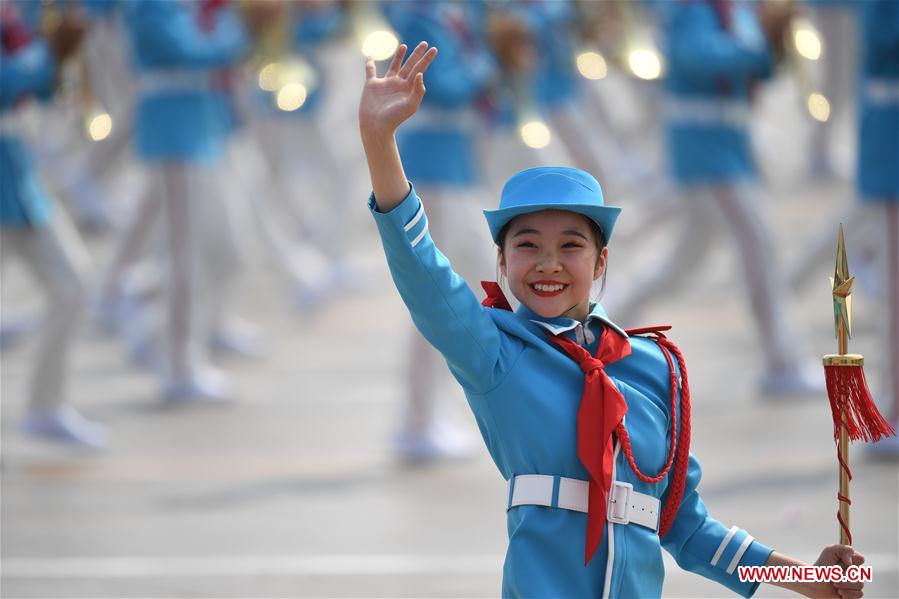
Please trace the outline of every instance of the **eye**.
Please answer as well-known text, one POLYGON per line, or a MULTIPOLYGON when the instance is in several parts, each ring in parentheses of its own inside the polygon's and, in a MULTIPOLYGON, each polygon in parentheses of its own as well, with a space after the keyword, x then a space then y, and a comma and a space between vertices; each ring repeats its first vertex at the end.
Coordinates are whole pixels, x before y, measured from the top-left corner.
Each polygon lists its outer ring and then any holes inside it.
POLYGON ((583 244, 576 242, 568 242, 562 245, 563 249, 581 248, 584 247, 583 244))
POLYGON ((537 246, 533 242, 527 241, 523 241, 515 245, 518 248, 536 248, 537 246))

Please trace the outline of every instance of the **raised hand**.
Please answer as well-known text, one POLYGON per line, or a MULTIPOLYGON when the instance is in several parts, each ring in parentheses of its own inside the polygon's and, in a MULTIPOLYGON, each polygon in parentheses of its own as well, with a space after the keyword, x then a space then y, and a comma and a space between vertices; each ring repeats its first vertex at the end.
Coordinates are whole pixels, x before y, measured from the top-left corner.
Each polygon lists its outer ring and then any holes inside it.
POLYGON ((384 77, 377 77, 374 61, 370 56, 365 65, 366 78, 360 102, 359 113, 360 132, 363 138, 372 137, 392 136, 400 124, 417 111, 425 92, 423 75, 437 54, 437 47, 428 48, 427 42, 421 42, 404 62, 407 47, 403 44, 399 46, 384 77))

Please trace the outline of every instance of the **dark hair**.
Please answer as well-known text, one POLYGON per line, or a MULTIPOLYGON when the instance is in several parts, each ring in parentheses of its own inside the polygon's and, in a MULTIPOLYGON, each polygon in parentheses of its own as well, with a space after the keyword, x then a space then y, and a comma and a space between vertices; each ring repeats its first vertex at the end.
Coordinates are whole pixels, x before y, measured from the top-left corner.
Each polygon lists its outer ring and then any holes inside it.
MULTIPOLYGON (((600 252, 607 244, 605 236, 600 225, 590 218, 582 215, 588 222, 594 235, 597 246, 597 251, 600 252)), ((497 244, 500 251, 504 251, 504 242, 510 226, 518 217, 516 216, 505 224, 498 235, 497 244)))

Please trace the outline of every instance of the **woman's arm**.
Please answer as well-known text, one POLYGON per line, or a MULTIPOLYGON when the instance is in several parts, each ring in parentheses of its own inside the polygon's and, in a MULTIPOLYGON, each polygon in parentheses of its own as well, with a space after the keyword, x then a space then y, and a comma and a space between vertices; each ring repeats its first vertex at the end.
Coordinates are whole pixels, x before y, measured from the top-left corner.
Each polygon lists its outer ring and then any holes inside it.
POLYGON ((369 169, 374 195, 379 211, 388 212, 397 206, 408 195, 410 190, 400 157, 395 138, 397 128, 417 111, 425 92, 423 75, 437 54, 437 47, 428 48, 427 42, 420 42, 404 64, 403 60, 407 47, 403 44, 398 48, 384 77, 377 77, 374 61, 370 56, 366 63, 366 79, 361 98, 359 112, 360 133, 369 169))
POLYGON ((443 355, 456 379, 468 390, 480 393, 493 388, 510 368, 521 349, 520 343, 508 340, 504 343, 495 322, 462 278, 455 273, 446 257, 435 246, 429 232, 428 217, 423 205, 406 178, 395 140, 396 128, 417 110, 424 94, 423 74, 438 52, 423 41, 403 64, 406 47, 401 45, 384 77, 377 77, 372 59, 366 62, 366 78, 359 109, 360 129, 374 190, 368 204, 376 223, 393 280, 419 331, 443 355))

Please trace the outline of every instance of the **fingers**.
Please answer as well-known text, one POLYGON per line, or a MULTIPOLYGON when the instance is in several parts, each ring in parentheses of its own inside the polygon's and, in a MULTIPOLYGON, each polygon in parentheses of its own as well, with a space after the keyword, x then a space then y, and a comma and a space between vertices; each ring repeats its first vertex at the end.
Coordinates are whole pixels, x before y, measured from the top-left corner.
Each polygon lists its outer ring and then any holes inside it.
POLYGON ((376 75, 376 67, 373 58, 369 55, 366 60, 365 67, 365 72, 366 80, 373 79, 376 75))
POLYGON ((863 583, 851 583, 847 582, 845 583, 834 583, 834 588, 842 599, 857 599, 863 596, 863 583))
POLYGON ((416 95, 422 98, 425 92, 425 87, 423 81, 423 73, 419 73, 415 75, 413 84, 413 88, 416 95))
POLYGON ((398 73, 398 76, 403 78, 408 79, 412 73, 413 68, 425 53, 428 45, 427 42, 422 41, 417 45, 412 53, 408 58, 398 73))
POLYGON ((855 565, 859 565, 863 564, 865 560, 864 556, 852 547, 847 545, 835 545, 835 551, 839 556, 841 562, 844 566, 855 565))
POLYGON ((431 47, 424 55, 414 66, 411 73, 412 76, 416 76, 425 72, 435 58, 438 52, 437 47, 431 47))
POLYGON ((405 44, 401 44, 397 49, 385 76, 392 76, 397 74, 401 66, 407 50, 407 46, 405 44))

